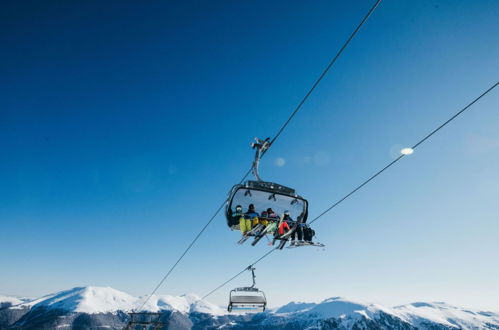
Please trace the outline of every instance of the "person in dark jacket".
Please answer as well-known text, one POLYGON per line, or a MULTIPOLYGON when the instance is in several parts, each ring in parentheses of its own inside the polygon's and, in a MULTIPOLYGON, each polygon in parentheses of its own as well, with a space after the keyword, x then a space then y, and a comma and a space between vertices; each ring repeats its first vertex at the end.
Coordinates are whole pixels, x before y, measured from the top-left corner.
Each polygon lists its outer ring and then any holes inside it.
POLYGON ((270 220, 280 220, 279 215, 272 210, 272 208, 268 208, 267 211, 267 216, 269 219, 270 220))
POLYGON ((231 221, 230 225, 233 226, 237 225, 240 221, 241 218, 244 217, 243 209, 241 205, 237 205, 234 212, 232 212, 231 217, 231 221))
POLYGON ((310 243, 308 244, 312 243, 313 238, 315 235, 315 231, 307 225, 305 225, 303 229, 303 235, 305 242, 310 243))
POLYGON ((295 244, 296 240, 297 237, 300 242, 303 240, 305 224, 301 223, 298 223, 296 229, 291 235, 291 240, 292 238, 291 244, 295 244))

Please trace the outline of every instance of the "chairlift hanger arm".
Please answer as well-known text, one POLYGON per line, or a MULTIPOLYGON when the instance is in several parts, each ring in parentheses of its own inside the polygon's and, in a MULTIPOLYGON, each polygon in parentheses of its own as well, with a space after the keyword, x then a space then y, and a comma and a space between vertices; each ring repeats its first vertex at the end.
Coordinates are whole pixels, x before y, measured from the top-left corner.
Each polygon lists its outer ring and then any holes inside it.
POLYGON ((247 270, 250 270, 252 274, 252 284, 251 288, 254 288, 256 284, 255 277, 256 279, 255 272, 254 274, 255 268, 252 266, 254 265, 249 265, 251 266, 248 266, 247 270))
POLYGON ((259 175, 259 166, 260 160, 263 155, 268 149, 269 148, 271 143, 269 138, 262 140, 258 138, 254 138, 256 142, 251 143, 251 148, 256 149, 255 156, 252 167, 252 171, 257 181, 263 181, 259 175))

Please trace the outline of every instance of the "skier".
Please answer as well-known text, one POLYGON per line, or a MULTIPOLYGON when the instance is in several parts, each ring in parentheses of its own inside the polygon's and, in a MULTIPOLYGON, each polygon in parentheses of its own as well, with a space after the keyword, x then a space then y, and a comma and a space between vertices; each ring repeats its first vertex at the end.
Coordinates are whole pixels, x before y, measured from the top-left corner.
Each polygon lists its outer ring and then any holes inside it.
MULTIPOLYGON (((261 215, 258 219, 258 224, 260 224, 262 228, 262 229, 266 227, 267 226, 269 222, 268 217, 268 212, 266 211, 262 211, 261 215)), ((255 227, 255 222, 253 222, 253 226, 255 227)))
POLYGON ((248 209, 248 210, 240 220, 239 225, 240 223, 240 230, 243 235, 244 235, 252 229, 252 223, 255 219, 255 217, 257 222, 258 220, 259 215, 255 210, 254 204, 249 204, 248 209))
POLYGON ((292 232, 291 237, 292 241, 291 242, 292 245, 296 244, 296 237, 298 238, 298 242, 302 242, 303 240, 303 239, 305 228, 306 225, 303 223, 297 223, 296 226, 296 230, 292 232))
POLYGON ((312 240, 315 235, 315 231, 307 225, 305 225, 305 226, 303 229, 303 233, 304 241, 307 243, 311 244, 312 242, 312 240))
POLYGON ((286 210, 282 216, 280 221, 277 226, 277 230, 275 231, 274 232, 274 238, 270 245, 274 245, 276 240, 282 238, 282 236, 286 234, 291 228, 289 225, 289 220, 290 222, 291 218, 289 214, 289 211, 286 210))
POLYGON ((262 225, 259 227, 263 227, 267 226, 268 222, 268 218, 267 220, 268 215, 266 211, 263 211, 261 216, 256 213, 258 216, 253 217, 252 220, 252 224, 253 228, 257 227, 258 225, 262 225))
POLYGON ((291 219, 289 211, 285 210, 284 213, 283 219, 279 225, 278 230, 279 235, 282 236, 286 233, 291 229, 290 224, 290 223, 293 222, 292 217, 291 219))
MULTIPOLYGON (((277 230, 279 222, 279 217, 275 218, 276 217, 270 217, 268 213, 267 214, 267 223, 264 228, 257 233, 253 242, 251 243, 254 247, 260 240, 262 238, 267 234, 274 234, 277 230)), ((263 211, 262 214, 263 216, 263 211)))
POLYGON ((240 220, 243 216, 244 217, 243 209, 241 205, 237 205, 234 212, 232 212, 231 217, 231 226, 233 226, 240 222, 240 220))
POLYGON ((279 220, 279 216, 271 209, 273 208, 268 208, 267 210, 268 218, 270 219, 279 220))

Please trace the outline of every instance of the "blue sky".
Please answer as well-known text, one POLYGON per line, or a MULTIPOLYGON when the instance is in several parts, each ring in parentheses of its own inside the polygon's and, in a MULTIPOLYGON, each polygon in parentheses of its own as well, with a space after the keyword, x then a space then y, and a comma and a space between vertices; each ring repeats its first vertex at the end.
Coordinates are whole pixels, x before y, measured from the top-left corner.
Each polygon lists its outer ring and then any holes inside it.
MULTIPOLYGON (((0 37, 1 43, 0 160, 0 293, 33 296, 81 285, 110 286, 136 295, 149 293, 249 167, 253 154, 248 144, 255 136, 272 137, 371 5, 372 1, 267 1, 237 2, 181 1, 138 3, 134 1, 53 3, 32 2, 2 3, 0 37)), ((302 249, 280 251, 257 266, 257 282, 275 306, 291 300, 311 301, 336 296, 390 304, 435 300, 473 307, 499 310, 496 294, 499 290, 498 240, 499 92, 495 91, 384 174, 315 224, 318 239, 327 245, 326 250, 302 249)), ((261 163, 261 177, 293 187, 309 200, 312 218, 394 158, 400 148, 416 142, 499 79, 499 4, 495 1, 384 1, 261 163), (285 166, 276 166, 282 157, 285 166)), ((206 293, 267 251, 268 246, 237 246, 238 233, 229 231, 219 215, 159 293, 206 293)), ((241 277, 209 298, 224 305, 230 286, 244 285, 250 278, 241 277)))

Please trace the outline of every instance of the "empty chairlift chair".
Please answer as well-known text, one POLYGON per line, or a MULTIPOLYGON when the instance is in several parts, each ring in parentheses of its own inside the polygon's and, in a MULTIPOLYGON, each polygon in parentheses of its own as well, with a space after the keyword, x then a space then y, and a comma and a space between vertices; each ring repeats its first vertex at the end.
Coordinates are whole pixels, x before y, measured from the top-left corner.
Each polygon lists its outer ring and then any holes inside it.
POLYGON ((251 270, 253 283, 251 287, 244 287, 236 288, 230 291, 229 297, 228 312, 232 312, 234 310, 248 310, 265 311, 267 303, 266 297, 264 292, 255 287, 255 277, 254 270, 256 269, 250 266, 247 270, 251 270))

